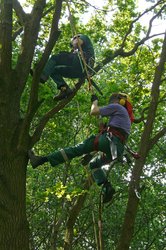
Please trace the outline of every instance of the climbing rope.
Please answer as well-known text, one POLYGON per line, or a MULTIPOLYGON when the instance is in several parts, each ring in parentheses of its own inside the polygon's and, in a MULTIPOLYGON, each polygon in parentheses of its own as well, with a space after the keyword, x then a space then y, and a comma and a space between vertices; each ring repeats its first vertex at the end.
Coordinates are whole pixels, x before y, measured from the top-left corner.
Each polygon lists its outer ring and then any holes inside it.
POLYGON ((92 211, 92 217, 93 225, 94 229, 95 239, 97 250, 100 250, 98 242, 97 232, 96 225, 95 216, 93 210, 92 211))
POLYGON ((78 35, 77 37, 78 32, 77 34, 76 29, 75 27, 73 18, 70 8, 69 2, 70 1, 66 0, 67 5, 69 14, 69 17, 70 25, 73 38, 75 34, 77 41, 79 50, 78 55, 80 60, 81 66, 83 61, 83 66, 85 67, 81 67, 85 70, 87 81, 88 79, 89 86, 89 90, 92 90, 93 93, 91 78, 88 72, 88 69, 84 55, 79 39, 78 35))
MULTIPOLYGON (((102 235, 101 232, 101 230, 99 226, 100 226, 99 221, 98 220, 99 235, 98 237, 96 223, 95 219, 95 215, 93 210, 93 206, 92 209, 92 217, 94 232, 95 241, 96 245, 96 249, 98 250, 102 250, 102 248, 100 246, 101 239, 100 235, 102 235)), ((88 177, 89 186, 94 182, 91 175, 89 175, 89 172, 86 164, 84 167, 86 173, 89 178, 88 177)), ((99 204, 99 208, 101 207, 99 204)))
POLYGON ((103 201, 103 196, 101 191, 100 195, 99 204, 98 221, 99 235, 99 249, 102 250, 104 249, 103 245, 103 241, 102 232, 103 232, 102 227, 102 215, 103 201))

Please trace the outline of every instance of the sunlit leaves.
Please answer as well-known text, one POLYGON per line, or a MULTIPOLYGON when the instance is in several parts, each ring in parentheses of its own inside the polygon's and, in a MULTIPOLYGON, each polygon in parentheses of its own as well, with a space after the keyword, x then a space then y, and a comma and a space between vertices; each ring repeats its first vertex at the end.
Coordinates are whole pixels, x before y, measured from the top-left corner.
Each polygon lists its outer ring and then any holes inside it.
POLYGON ((48 202, 49 200, 49 196, 51 199, 51 196, 56 196, 59 200, 60 198, 64 198, 68 201, 72 201, 72 199, 76 198, 80 195, 81 195, 86 192, 80 188, 76 188, 74 185, 72 188, 72 182, 70 185, 66 186, 63 185, 62 182, 57 182, 56 185, 46 189, 45 196, 45 202, 48 202))

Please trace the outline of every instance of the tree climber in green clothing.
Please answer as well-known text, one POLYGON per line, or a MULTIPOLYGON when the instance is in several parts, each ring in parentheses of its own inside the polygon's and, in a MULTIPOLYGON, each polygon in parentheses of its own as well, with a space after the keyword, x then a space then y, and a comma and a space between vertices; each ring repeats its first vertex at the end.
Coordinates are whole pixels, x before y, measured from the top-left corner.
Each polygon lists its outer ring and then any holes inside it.
MULTIPOLYGON (((86 76, 86 72, 84 67, 84 63, 86 63, 87 67, 92 68, 94 64, 95 57, 94 53, 94 49, 91 41, 87 35, 80 34, 76 34, 72 39, 70 44, 72 48, 71 52, 63 51, 56 55, 52 55, 46 64, 41 75, 40 82, 44 83, 48 80, 49 76, 51 77, 56 84, 58 89, 60 90, 60 94, 54 97, 54 100, 60 100, 69 96, 72 92, 72 91, 67 84, 63 78, 81 78, 86 76)), ((33 74, 33 70, 31 70, 31 74, 33 74)))
POLYGON ((46 162, 50 162, 51 165, 54 166, 64 162, 91 152, 98 151, 103 152, 103 154, 97 156, 91 160, 89 164, 92 174, 94 181, 99 185, 103 185, 103 202, 105 203, 110 201, 115 191, 111 184, 108 181, 104 171, 101 167, 106 164, 107 164, 116 159, 121 161, 123 156, 124 146, 130 132, 131 123, 134 119, 132 110, 132 106, 130 102, 129 98, 126 94, 120 93, 113 93, 110 98, 109 104, 103 107, 98 107, 98 99, 96 95, 92 95, 91 100, 92 102, 90 115, 108 117, 109 119, 107 126, 97 135, 92 135, 83 142, 72 147, 68 147, 54 152, 46 156, 36 156, 33 151, 29 151, 29 156, 32 167, 35 168, 45 163, 46 162))

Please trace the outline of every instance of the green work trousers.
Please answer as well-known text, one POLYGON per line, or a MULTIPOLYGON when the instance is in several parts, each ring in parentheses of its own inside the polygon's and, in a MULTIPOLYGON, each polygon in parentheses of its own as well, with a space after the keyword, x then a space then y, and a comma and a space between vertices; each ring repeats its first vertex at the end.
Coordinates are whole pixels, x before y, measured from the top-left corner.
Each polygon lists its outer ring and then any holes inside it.
POLYGON ((83 67, 83 63, 81 59, 78 55, 77 53, 67 52, 60 52, 59 54, 51 56, 51 57, 46 64, 43 70, 41 77, 43 79, 50 76, 54 81, 57 85, 58 90, 59 89, 63 86, 66 86, 66 83, 63 77, 66 78, 81 78, 85 76, 84 68, 83 67))
MULTIPOLYGON (((90 163, 90 169, 92 170, 92 174, 97 184, 100 185, 106 181, 106 176, 104 172, 101 168, 102 166, 111 162, 112 158, 110 148, 110 142, 107 137, 107 133, 105 132, 99 136, 98 143, 98 151, 105 153, 103 155, 99 155, 91 160, 90 163)), ((84 141, 83 142, 71 147, 64 148, 63 150, 65 153, 68 159, 69 160, 74 159, 73 158, 81 156, 92 152, 95 151, 94 143, 96 136, 92 135, 84 141)), ((54 166, 65 162, 65 158, 61 152, 61 150, 58 150, 48 155, 47 158, 51 165, 54 166)), ((121 140, 117 137, 113 136, 112 138, 113 142, 117 145, 117 149, 118 159, 122 156, 124 148, 124 145, 119 141, 121 140)))

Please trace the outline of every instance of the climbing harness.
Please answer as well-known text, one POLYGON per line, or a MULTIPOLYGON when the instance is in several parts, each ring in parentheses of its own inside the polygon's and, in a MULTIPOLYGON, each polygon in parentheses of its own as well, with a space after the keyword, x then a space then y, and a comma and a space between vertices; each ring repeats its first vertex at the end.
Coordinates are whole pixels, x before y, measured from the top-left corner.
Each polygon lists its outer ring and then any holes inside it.
POLYGON ((118 158, 117 153, 117 146, 113 141, 113 136, 115 136, 119 138, 122 144, 126 144, 124 146, 125 149, 133 158, 138 159, 140 158, 140 155, 136 152, 130 149, 130 148, 125 142, 127 139, 128 135, 124 133, 121 129, 117 128, 109 127, 108 125, 108 127, 104 124, 103 124, 100 129, 99 132, 98 136, 97 134, 94 140, 94 150, 97 151, 98 151, 98 147, 99 141, 100 136, 104 133, 108 133, 106 134, 106 138, 110 141, 110 150, 112 158, 112 160, 114 160, 118 158))
POLYGON ((97 152, 98 150, 98 148, 99 138, 102 134, 106 132, 107 134, 107 139, 111 140, 111 139, 113 135, 119 138, 122 143, 124 144, 127 138, 127 134, 125 135, 122 134, 122 132, 120 132, 118 128, 115 128, 103 125, 102 129, 101 127, 99 133, 95 138, 94 143, 94 148, 97 152))

